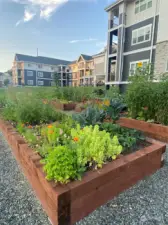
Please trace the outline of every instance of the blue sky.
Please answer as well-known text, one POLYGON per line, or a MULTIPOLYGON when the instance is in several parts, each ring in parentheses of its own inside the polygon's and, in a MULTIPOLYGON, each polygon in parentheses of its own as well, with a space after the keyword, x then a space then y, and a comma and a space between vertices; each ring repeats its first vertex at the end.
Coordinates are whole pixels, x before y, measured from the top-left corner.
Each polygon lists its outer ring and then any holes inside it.
POLYGON ((36 55, 36 49, 39 48, 39 55, 63 59, 70 60, 75 60, 81 53, 90 55, 98 53, 105 45, 107 38, 107 14, 103 9, 115 0, 0 0, 0 73, 11 68, 13 59, 15 53, 27 54, 32 55, 36 55))

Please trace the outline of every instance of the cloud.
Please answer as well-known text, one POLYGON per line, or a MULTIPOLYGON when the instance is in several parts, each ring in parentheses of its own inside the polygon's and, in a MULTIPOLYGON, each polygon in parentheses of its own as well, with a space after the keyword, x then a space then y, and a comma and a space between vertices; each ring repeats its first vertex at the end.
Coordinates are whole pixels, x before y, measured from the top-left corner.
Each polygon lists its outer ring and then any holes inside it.
POLYGON ((36 14, 32 12, 27 9, 25 9, 24 14, 24 15, 23 19, 22 19, 18 21, 17 20, 16 26, 20 25, 20 23, 24 22, 28 22, 33 19, 36 14))
POLYGON ((93 38, 90 38, 86 39, 80 39, 82 40, 78 39, 79 40, 73 40, 69 41, 69 43, 74 44, 74 43, 85 42, 97 41, 97 39, 93 38))
POLYGON ((45 19, 48 20, 58 8, 69 1, 70 0, 10 0, 18 4, 22 4, 25 6, 24 17, 16 23, 16 27, 17 26, 21 23, 30 21, 37 15, 39 15, 41 19, 45 19))
POLYGON ((100 48, 99 49, 98 52, 102 52, 107 45, 107 41, 98 41, 100 42, 96 42, 96 47, 100 48))

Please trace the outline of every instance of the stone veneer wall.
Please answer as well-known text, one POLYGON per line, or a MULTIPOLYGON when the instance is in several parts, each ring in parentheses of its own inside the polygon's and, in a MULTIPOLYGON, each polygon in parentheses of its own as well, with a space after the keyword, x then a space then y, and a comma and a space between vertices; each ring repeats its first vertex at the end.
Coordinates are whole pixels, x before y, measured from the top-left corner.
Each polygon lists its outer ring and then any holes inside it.
POLYGON ((156 45, 156 50, 155 65, 155 75, 158 77, 162 74, 166 72, 166 69, 168 61, 168 41, 163 41, 165 42, 161 42, 156 45))

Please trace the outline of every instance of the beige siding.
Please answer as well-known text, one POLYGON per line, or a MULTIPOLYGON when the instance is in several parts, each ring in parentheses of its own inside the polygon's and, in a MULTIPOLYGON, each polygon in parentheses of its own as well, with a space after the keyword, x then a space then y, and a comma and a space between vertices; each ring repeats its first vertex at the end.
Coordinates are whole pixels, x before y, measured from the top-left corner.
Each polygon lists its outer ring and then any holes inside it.
MULTIPOLYGON (((157 1, 161 2, 159 1, 161 0, 153 0, 152 3, 152 7, 136 14, 135 13, 135 1, 131 2, 126 5, 126 26, 130 26, 137 23, 150 18, 153 17, 154 17, 156 9, 156 5, 157 1)), ((159 6, 156 14, 158 15, 159 11, 159 6)), ((163 1, 167 2, 168 5, 168 0, 163 0, 163 1)))
POLYGON ((95 73, 93 74, 98 75, 105 75, 105 67, 106 69, 105 60, 105 55, 101 56, 94 58, 94 66, 95 70, 94 68, 95 73))
POLYGON ((166 26, 168 19, 168 0, 159 0, 161 1, 160 4, 159 22, 158 33, 158 37, 157 42, 162 42, 168 40, 168 33, 167 24, 166 26))

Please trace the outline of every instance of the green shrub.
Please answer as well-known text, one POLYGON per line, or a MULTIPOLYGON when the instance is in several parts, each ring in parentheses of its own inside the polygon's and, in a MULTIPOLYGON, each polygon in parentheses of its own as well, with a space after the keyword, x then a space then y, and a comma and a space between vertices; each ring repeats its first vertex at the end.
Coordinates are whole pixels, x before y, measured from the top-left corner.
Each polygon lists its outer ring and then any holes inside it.
POLYGON ((45 177, 49 180, 53 180, 57 182, 63 183, 67 183, 71 180, 73 180, 77 178, 79 179, 81 177, 78 169, 77 162, 77 156, 75 152, 67 146, 58 146, 54 148, 43 161, 44 165, 44 170, 47 174, 47 177, 45 177))
POLYGON ((11 101, 7 101, 3 109, 2 110, 2 115, 5 120, 9 121, 16 122, 17 120, 16 112, 17 104, 11 101))
POLYGON ((132 82, 128 87, 126 94, 126 100, 128 107, 129 111, 129 115, 133 118, 134 118, 147 121, 154 121, 157 123, 168 125, 168 100, 167 102, 168 94, 168 82, 167 80, 163 80, 159 82, 155 83, 143 76, 141 77, 137 76, 135 77, 134 77, 132 82))
POLYGON ((82 101, 91 99, 93 95, 93 90, 96 88, 90 87, 61 87, 63 88, 59 87, 55 89, 55 98, 69 101, 78 102, 82 102, 82 101))
POLYGON ((35 124, 51 122, 59 120, 60 122, 64 117, 65 119, 66 115, 60 112, 58 112, 49 104, 44 104, 41 100, 34 98, 34 96, 25 96, 20 95, 20 98, 18 98, 14 101, 8 101, 4 108, 2 113, 5 119, 7 120, 31 124, 35 124))
POLYGON ((119 99, 120 101, 124 101, 124 98, 122 94, 120 94, 119 88, 115 86, 114 87, 110 87, 110 89, 108 90, 106 90, 105 94, 105 98, 112 99, 119 99))

